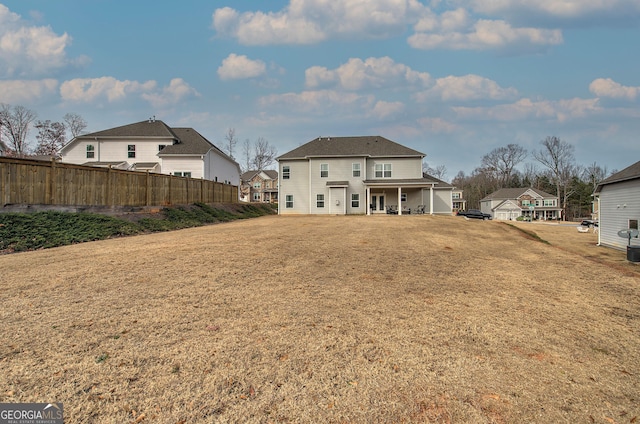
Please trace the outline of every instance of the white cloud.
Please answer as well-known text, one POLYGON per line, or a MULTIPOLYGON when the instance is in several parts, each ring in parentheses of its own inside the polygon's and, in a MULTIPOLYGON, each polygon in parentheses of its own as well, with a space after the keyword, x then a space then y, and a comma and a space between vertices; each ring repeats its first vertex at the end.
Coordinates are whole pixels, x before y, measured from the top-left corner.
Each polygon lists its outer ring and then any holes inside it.
POLYGON ((63 100, 85 103, 90 103, 99 100, 107 99, 108 103, 125 99, 128 95, 143 93, 152 93, 156 86, 156 82, 151 80, 143 83, 127 80, 121 81, 111 77, 101 77, 99 78, 85 78, 66 81, 60 86, 60 93, 63 100))
POLYGON ((66 49, 71 43, 71 37, 66 33, 58 36, 49 26, 31 26, 24 22, 20 16, 12 12, 5 6, 0 3, 0 75, 9 76, 36 76, 67 67, 81 65, 87 62, 89 58, 83 57, 75 59, 68 59, 66 49))
POLYGON ((403 111, 405 106, 402 102, 393 102, 379 101, 375 103, 375 104, 371 112, 371 115, 378 119, 385 119, 398 114, 403 111))
POLYGON ((0 103, 25 103, 35 101, 44 97, 55 94, 58 87, 58 81, 54 79, 45 79, 41 80, 14 80, 4 81, 0 80, 0 103))
POLYGON ((459 0, 455 3, 465 6, 470 7, 477 12, 490 15, 498 15, 518 20, 530 20, 534 18, 546 18, 555 21, 561 20, 568 21, 587 20, 595 18, 602 22, 606 17, 619 18, 640 17, 640 3, 636 0, 537 0, 533 1, 525 0, 459 0))
POLYGON ((278 12, 248 12, 240 13, 228 7, 217 9, 213 15, 213 28, 221 35, 236 38, 241 44, 250 45, 289 44, 309 44, 321 42, 329 38, 351 36, 362 38, 383 38, 395 34, 401 34, 408 24, 415 23, 428 9, 417 0, 290 0, 289 5, 278 12))
POLYGON ((163 87, 161 92, 157 93, 143 93, 142 98, 146 100, 154 106, 159 107, 175 104, 191 96, 200 96, 200 94, 181 78, 173 78, 168 86, 163 87))
POLYGON ((525 98, 511 104, 505 104, 489 107, 456 107, 452 108, 461 118, 470 119, 501 121, 548 120, 555 120, 559 122, 565 122, 571 119, 578 118, 583 118, 592 114, 602 111, 598 103, 598 99, 583 99, 577 98, 554 101, 534 101, 525 98))
POLYGON ((501 88, 495 81, 476 75, 469 74, 461 77, 455 76, 449 76, 437 79, 434 86, 427 90, 416 94, 415 97, 416 101, 423 102, 433 98, 438 98, 444 101, 465 101, 485 99, 494 100, 514 99, 518 93, 516 89, 512 88, 501 88))
POLYGON ((237 55, 233 53, 223 60, 222 64, 218 69, 218 75, 223 80, 245 79, 258 77, 266 73, 266 67, 265 63, 259 60, 252 60, 244 55, 237 55))
POLYGON ((635 100, 640 94, 640 87, 624 86, 616 82, 609 78, 600 78, 595 80, 590 84, 589 88, 592 93, 599 97, 605 97, 619 99, 635 100))
POLYGON ((274 106, 283 107, 293 112, 300 113, 313 113, 324 115, 338 112, 340 110, 353 110, 353 106, 359 109, 366 108, 370 108, 373 103, 373 98, 370 96, 363 96, 353 93, 345 93, 332 90, 320 90, 318 91, 304 91, 300 93, 288 93, 266 96, 259 99, 259 105, 266 108, 270 108, 274 106))
POLYGON ((432 49, 477 50, 487 50, 491 49, 528 52, 543 49, 553 45, 561 44, 563 40, 562 32, 558 30, 531 28, 514 28, 508 22, 501 20, 479 20, 465 31, 419 32, 409 37, 407 42, 414 48, 426 50, 432 49))
POLYGON ((423 88, 432 82, 429 73, 418 72, 403 64, 397 63, 388 57, 375 58, 371 57, 364 61, 358 58, 350 58, 348 62, 333 70, 317 66, 307 69, 305 73, 307 88, 315 88, 330 85, 337 85, 344 89, 353 91, 371 88, 393 87, 405 85, 416 85, 423 88))
POLYGON ((418 123, 423 129, 433 133, 452 133, 457 130, 456 125, 443 119, 438 117, 435 118, 429 117, 418 118, 418 123))

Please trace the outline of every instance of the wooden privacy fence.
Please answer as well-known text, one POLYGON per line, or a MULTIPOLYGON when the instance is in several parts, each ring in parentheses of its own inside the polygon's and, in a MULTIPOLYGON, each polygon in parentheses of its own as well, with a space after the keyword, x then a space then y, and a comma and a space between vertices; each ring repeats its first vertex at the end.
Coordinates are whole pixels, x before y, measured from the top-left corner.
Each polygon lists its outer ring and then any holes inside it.
POLYGON ((234 203, 238 201, 238 187, 203 179, 197 179, 145 172, 120 170, 109 168, 102 168, 49 161, 0 157, 0 207, 11 204, 82 206, 155 206, 189 204, 198 202, 207 203, 234 203))

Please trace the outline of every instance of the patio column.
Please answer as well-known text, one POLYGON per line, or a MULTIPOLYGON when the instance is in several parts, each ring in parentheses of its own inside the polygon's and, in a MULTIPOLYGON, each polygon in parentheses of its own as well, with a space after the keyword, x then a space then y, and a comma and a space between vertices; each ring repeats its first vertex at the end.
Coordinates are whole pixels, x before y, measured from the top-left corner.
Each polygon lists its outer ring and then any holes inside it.
POLYGON ((370 189, 368 186, 366 189, 366 206, 367 210, 366 215, 371 215, 371 198, 370 189))
POLYGON ((402 211, 401 196, 401 192, 402 190, 400 186, 398 188, 398 215, 402 215, 402 211))
POLYGON ((430 215, 433 215, 434 211, 433 210, 433 203, 434 199, 433 190, 434 185, 432 184, 430 188, 430 215))

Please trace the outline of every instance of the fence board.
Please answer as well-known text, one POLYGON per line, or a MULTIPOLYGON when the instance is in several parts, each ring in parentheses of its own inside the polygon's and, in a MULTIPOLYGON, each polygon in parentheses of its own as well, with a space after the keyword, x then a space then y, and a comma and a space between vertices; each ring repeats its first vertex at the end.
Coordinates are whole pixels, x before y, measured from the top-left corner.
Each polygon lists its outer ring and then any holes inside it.
POLYGON ((40 160, 0 157, 0 206, 10 204, 38 204, 68 206, 161 206, 197 203, 236 203, 238 199, 238 187, 207 180, 203 180, 160 174, 95 167, 40 160))

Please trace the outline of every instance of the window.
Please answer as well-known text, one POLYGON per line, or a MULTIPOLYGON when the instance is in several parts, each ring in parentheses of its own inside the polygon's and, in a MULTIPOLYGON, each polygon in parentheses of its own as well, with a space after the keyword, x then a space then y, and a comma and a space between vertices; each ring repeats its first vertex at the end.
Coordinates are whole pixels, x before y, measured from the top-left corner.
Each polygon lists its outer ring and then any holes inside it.
POLYGON ((547 207, 551 207, 556 206, 556 204, 555 199, 547 199, 543 200, 543 206, 547 207))
POLYGON ((162 144, 160 145, 158 145, 158 151, 162 151, 166 146, 167 145, 162 144))
POLYGON ((283 166, 282 171, 282 178, 285 179, 290 179, 290 167, 288 166, 283 166))
POLYGON ((392 165, 390 164, 375 164, 375 177, 378 178, 391 178, 392 176, 392 165))
POLYGON ((317 194, 317 208, 324 208, 324 194, 317 194))
POLYGON ((294 206, 294 204, 293 195, 286 195, 285 198, 285 207, 288 208, 293 208, 294 206))
POLYGON ((407 200, 407 194, 405 193, 401 193, 401 200, 402 202, 406 202, 407 200))
POLYGON ((128 145, 128 158, 135 158, 136 156, 136 150, 135 145, 128 145))
POLYGON ((253 186, 256 190, 257 189, 261 188, 261 184, 258 180, 258 182, 254 182, 253 186))
POLYGON ((320 167, 320 176, 321 178, 325 178, 329 176, 329 165, 327 164, 321 164, 320 167))
POLYGON ((530 200, 526 199, 523 199, 521 202, 522 206, 529 206, 530 204, 530 200))
POLYGON ((634 229, 638 230, 638 220, 629 219, 629 229, 634 229))
POLYGON ((94 158, 95 156, 95 149, 94 145, 87 145, 86 148, 86 158, 94 158))
POLYGON ((452 199, 460 199, 460 193, 455 192, 453 193, 452 194, 452 199))
POLYGON ((359 194, 357 193, 352 193, 351 198, 351 204, 352 208, 359 208, 359 194))
POLYGON ((173 173, 174 176, 191 177, 191 172, 187 172, 175 171, 173 173))
POLYGON ((253 193, 253 200, 255 201, 259 201, 261 200, 260 196, 260 193, 253 193))
POLYGON ((353 163, 352 166, 352 176, 355 177, 360 177, 361 175, 361 164, 359 163, 353 163))

